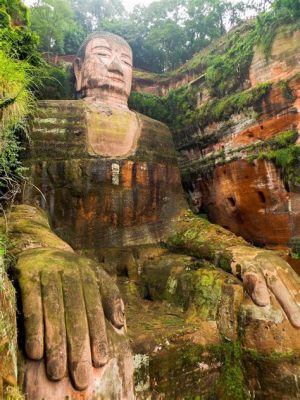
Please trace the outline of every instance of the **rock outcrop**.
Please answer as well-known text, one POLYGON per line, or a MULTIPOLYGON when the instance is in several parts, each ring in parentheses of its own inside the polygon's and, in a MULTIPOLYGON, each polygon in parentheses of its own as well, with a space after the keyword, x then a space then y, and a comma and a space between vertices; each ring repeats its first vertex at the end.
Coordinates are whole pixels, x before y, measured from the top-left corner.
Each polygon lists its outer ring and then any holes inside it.
MULTIPOLYGON (((208 214, 210 220, 261 246, 274 247, 289 247, 300 236, 299 157, 299 84, 299 30, 291 34, 282 31, 274 42, 271 56, 268 63, 260 49, 256 50, 250 69, 250 88, 246 91, 219 99, 217 105, 221 108, 235 96, 236 105, 244 96, 251 95, 252 90, 259 89, 260 85, 269 85, 265 95, 242 110, 236 109, 214 121, 214 117, 199 129, 192 127, 185 132, 177 132, 175 138, 181 169, 185 182, 185 186, 190 193, 192 202, 197 210, 208 214)), ((206 105, 202 102, 200 108, 206 105)))
MULTIPOLYGON (((190 196, 190 202, 196 212, 207 213, 211 221, 217 223, 256 244, 269 247, 293 248, 300 235, 299 196, 299 161, 300 157, 299 142, 299 53, 299 31, 293 26, 283 26, 277 34, 272 45, 271 53, 268 57, 263 52, 261 46, 254 47, 254 57, 249 52, 249 65, 241 63, 235 66, 237 75, 241 73, 240 68, 247 68, 242 78, 232 86, 224 81, 225 93, 221 94, 213 86, 209 57, 216 59, 217 66, 223 55, 230 53, 230 46, 255 46, 254 35, 255 24, 250 21, 233 31, 219 41, 203 51, 177 70, 169 72, 164 75, 149 75, 136 72, 134 80, 134 90, 164 96, 171 90, 188 84, 192 91, 196 92, 199 112, 192 124, 181 127, 174 127, 174 138, 179 157, 179 163, 185 188, 190 196), (284 137, 289 132, 295 132, 286 143, 284 137), (256 96, 260 92, 265 94, 256 96)), ((215 69, 215 79, 218 80, 223 72, 215 69)), ((235 78, 229 75, 228 80, 235 78)))

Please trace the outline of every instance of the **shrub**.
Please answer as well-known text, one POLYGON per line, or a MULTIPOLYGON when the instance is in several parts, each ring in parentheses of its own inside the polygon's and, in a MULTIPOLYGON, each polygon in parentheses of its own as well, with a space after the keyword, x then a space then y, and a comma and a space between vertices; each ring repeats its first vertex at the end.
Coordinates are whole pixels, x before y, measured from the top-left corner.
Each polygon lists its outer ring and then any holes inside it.
POLYGON ((1 147, 0 160, 0 198, 8 200, 15 196, 18 189, 18 182, 22 174, 22 170, 21 165, 18 159, 18 155, 21 148, 18 136, 22 130, 26 130, 26 118, 32 109, 34 102, 32 93, 28 89, 32 81, 31 74, 32 67, 28 63, 13 59, 9 57, 2 51, 0 51, 0 143, 1 147))

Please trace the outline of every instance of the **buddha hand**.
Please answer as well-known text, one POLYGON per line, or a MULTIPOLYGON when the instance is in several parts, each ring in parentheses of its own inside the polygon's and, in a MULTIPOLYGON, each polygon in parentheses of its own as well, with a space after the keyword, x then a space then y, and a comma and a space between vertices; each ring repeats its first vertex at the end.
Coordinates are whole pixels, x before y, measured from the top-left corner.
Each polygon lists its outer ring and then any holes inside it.
POLYGON ((40 360, 45 357, 46 370, 48 378, 53 381, 59 381, 69 372, 74 386, 78 391, 88 388, 91 375, 92 366, 97 368, 106 364, 109 359, 105 317, 109 320, 115 329, 121 332, 125 322, 124 307, 118 288, 112 280, 100 266, 91 260, 57 248, 36 248, 21 252, 15 268, 17 281, 20 289, 23 309, 25 333, 25 351, 28 358, 32 360, 40 360))
POLYGON ((288 263, 272 251, 246 246, 235 246, 231 248, 233 258, 231 265, 232 271, 234 275, 242 279, 245 288, 255 304, 262 307, 270 305, 270 292, 273 294, 283 309, 292 325, 296 327, 300 327, 300 279, 288 263))

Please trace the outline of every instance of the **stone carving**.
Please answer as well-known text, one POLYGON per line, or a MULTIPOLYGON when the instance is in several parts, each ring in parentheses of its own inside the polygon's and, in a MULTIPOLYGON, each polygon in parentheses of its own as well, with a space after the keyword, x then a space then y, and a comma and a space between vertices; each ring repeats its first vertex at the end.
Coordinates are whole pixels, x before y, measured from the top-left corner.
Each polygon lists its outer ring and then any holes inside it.
POLYGON ((90 35, 81 47, 74 63, 74 70, 76 77, 76 89, 79 97, 83 97, 88 106, 86 110, 87 126, 87 142, 89 154, 110 157, 128 156, 133 153, 136 147, 140 131, 136 114, 128 110, 127 104, 131 89, 132 79, 132 52, 128 44, 120 37, 104 31, 90 35))
POLYGON ((242 280, 244 287, 254 303, 258 306, 267 308, 271 303, 271 299, 275 298, 284 311, 290 322, 294 326, 300 328, 300 310, 299 295, 300 279, 287 262, 271 251, 256 248, 251 246, 241 238, 237 238, 230 234, 226 235, 226 230, 220 228, 217 242, 214 234, 210 237, 209 228, 196 219, 191 219, 188 221, 184 221, 178 225, 177 233, 168 239, 170 246, 192 255, 213 260, 216 265, 231 272, 235 276, 242 280), (205 246, 209 246, 208 250, 205 246))
MULTIPOLYGON (((209 309, 204 315, 217 319, 220 296, 208 297, 222 285, 227 304, 223 303, 222 328, 218 333, 215 320, 205 321, 207 337, 212 336, 217 339, 228 328, 225 336, 236 340, 239 322, 238 313, 240 303, 244 301, 241 280, 250 297, 246 299, 257 312, 258 318, 245 319, 245 331, 251 326, 249 338, 257 321, 267 321, 273 304, 285 325, 277 329, 277 321, 271 321, 273 330, 297 332, 296 327, 300 326, 297 299, 299 281, 287 263, 267 251, 254 249, 243 240, 208 222, 191 215, 187 208, 182 191, 174 146, 168 129, 158 122, 126 110, 128 93, 126 85, 115 79, 117 83, 107 84, 109 76, 114 76, 115 61, 121 65, 119 57, 113 57, 128 48, 120 38, 106 33, 91 35, 82 47, 75 63, 78 93, 86 101, 44 102, 40 104, 39 118, 34 122, 30 152, 27 160, 34 182, 44 193, 47 203, 32 188, 24 193, 27 201, 39 201, 42 206, 48 207, 53 225, 57 232, 77 250, 87 251, 130 279, 128 305, 136 310, 131 320, 132 327, 139 324, 135 314, 140 312, 142 300, 139 296, 137 288, 143 267, 141 260, 149 255, 152 270, 161 269, 158 280, 151 283, 148 272, 143 283, 149 292, 158 292, 167 275, 165 266, 172 261, 181 263, 178 269, 184 275, 189 269, 190 260, 183 256, 179 259, 169 253, 163 259, 157 242, 164 240, 170 249, 196 258, 194 270, 207 292, 197 291, 201 285, 193 286, 193 280, 186 280, 181 289, 189 288, 186 301, 203 293, 207 295, 208 308, 215 308, 213 312, 209 309), (73 121, 67 128, 56 133, 49 124, 49 113, 52 118, 50 124, 60 125, 60 118, 73 121), (209 269, 207 278, 199 266, 199 262, 209 269), (214 274, 212 289, 207 288, 210 274, 214 274), (226 307, 232 303, 235 305, 229 317, 226 307), (133 134, 132 121, 136 121, 139 129, 133 134), (156 255, 149 254, 149 244, 154 246, 156 255), (131 248, 138 245, 146 246, 141 249, 131 248), (128 255, 124 249, 127 245, 128 255)), ((168 302, 180 286, 170 275, 167 279, 166 289, 168 302)), ((152 311, 152 318, 147 325, 154 329, 156 313, 152 311)), ((275 337, 274 342, 279 344, 281 335, 275 337)), ((146 313, 151 307, 148 303, 143 309, 146 313)), ((177 397, 166 393, 166 397, 173 398, 177 397)), ((92 280, 97 283, 97 273, 92 280)), ((191 343, 195 339, 187 336, 191 343)), ((126 69, 129 78, 129 64, 126 69)), ((152 380, 157 381, 159 373, 152 380)), ((120 70, 116 75, 121 76, 120 70)))
POLYGON ((131 91, 132 79, 132 51, 127 42, 119 36, 106 32, 99 32, 89 36, 80 49, 74 64, 74 70, 76 77, 76 89, 80 97, 88 98, 92 101, 99 99, 106 103, 114 106, 117 104, 127 107, 127 101, 131 91))
POLYGON ((15 294, 13 286, 9 280, 5 270, 4 258, 4 254, 0 254, 0 334, 0 398, 2 399, 9 394, 9 392, 14 390, 17 383, 17 333, 16 314, 15 294))
MULTIPOLYGON (((14 207, 9 216, 9 226, 11 238, 15 244, 13 252, 16 260, 15 274, 21 294, 25 333, 25 362, 24 389, 28 399, 65 399, 67 395, 71 398, 104 398, 133 399, 132 358, 125 330, 124 305, 116 285, 100 265, 89 259, 75 254, 72 248, 54 234, 51 230, 45 213, 31 206, 21 205, 14 207)), ((1 220, 1 227, 5 227, 5 222, 1 220)))

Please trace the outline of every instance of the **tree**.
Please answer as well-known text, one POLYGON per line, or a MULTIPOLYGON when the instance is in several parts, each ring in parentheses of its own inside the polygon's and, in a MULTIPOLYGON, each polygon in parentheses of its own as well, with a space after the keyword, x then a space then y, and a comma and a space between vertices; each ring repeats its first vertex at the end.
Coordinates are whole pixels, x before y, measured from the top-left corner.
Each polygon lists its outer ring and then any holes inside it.
POLYGON ((106 17, 111 18, 120 15, 124 12, 124 8, 122 4, 121 0, 70 0, 72 8, 75 11, 76 19, 80 24, 86 28, 91 31, 98 26, 101 20, 106 17))
POLYGON ((64 53, 65 37, 67 33, 76 29, 76 25, 74 19, 74 13, 68 0, 38 0, 32 8, 31 11, 31 27, 33 31, 37 32, 40 38, 40 50, 44 52, 51 52, 64 53))
POLYGON ((29 30, 29 15, 27 7, 23 4, 21 0, 0 0, 0 50, 3 50, 7 55, 20 60, 26 60, 33 64, 39 64, 40 58, 37 52, 37 48, 39 40, 38 36, 29 30))
POLYGON ((31 8, 31 17, 32 29, 37 32, 41 39, 40 44, 40 50, 44 52, 52 52, 60 54, 72 54, 76 53, 80 45, 87 35, 99 26, 101 19, 111 17, 118 15, 124 11, 124 9, 120 0, 38 0, 31 8))

